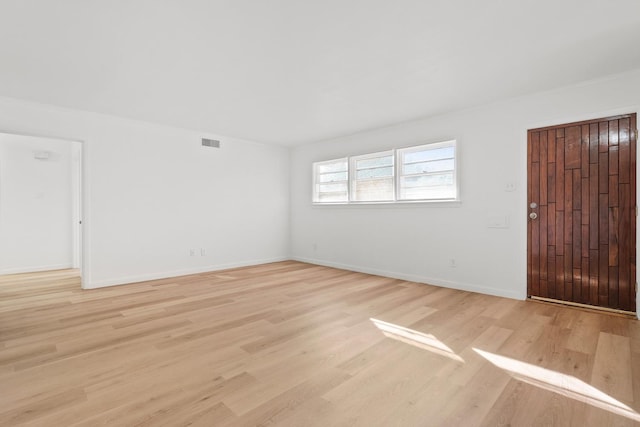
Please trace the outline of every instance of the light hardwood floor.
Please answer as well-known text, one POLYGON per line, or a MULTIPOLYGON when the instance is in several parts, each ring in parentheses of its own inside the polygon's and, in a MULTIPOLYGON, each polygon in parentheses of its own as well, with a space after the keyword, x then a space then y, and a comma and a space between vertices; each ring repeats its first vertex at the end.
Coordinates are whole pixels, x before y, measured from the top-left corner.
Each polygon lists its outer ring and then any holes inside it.
POLYGON ((510 300, 295 262, 272 264, 94 290, 81 291, 74 272, 64 271, 0 277, 0 425, 80 426, 179 426, 183 425, 226 426, 280 425, 293 426, 452 426, 498 425, 618 426, 640 425, 640 326, 638 320, 539 303, 510 300))

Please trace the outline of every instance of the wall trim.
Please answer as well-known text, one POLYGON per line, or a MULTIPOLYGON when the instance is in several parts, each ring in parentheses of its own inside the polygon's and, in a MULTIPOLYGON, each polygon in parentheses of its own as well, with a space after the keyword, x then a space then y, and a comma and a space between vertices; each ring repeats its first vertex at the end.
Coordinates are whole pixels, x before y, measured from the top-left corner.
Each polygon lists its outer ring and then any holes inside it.
POLYGON ((62 264, 57 264, 41 266, 26 267, 18 268, 14 268, 0 269, 0 275, 19 274, 26 273, 39 272, 52 270, 73 269, 72 263, 64 263, 62 264))
POLYGON ((290 260, 291 257, 283 256, 266 259, 255 260, 199 267, 168 271, 160 273, 153 273, 121 277, 112 279, 101 280, 89 283, 83 282, 83 289, 94 289, 113 286, 124 285, 153 280, 169 278, 202 273, 214 272, 233 268, 246 267, 290 260))
POLYGON ((318 265, 386 277, 426 284, 435 286, 454 289, 477 293, 520 300, 525 300, 527 295, 518 292, 494 288, 459 282, 457 282, 436 278, 377 269, 334 262, 330 261, 294 256, 292 260, 318 265))

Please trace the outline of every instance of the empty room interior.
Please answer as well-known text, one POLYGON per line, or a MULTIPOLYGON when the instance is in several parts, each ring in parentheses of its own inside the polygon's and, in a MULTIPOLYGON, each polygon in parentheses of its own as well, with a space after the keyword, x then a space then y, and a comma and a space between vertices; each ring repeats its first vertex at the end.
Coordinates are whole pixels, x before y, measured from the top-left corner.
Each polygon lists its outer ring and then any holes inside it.
POLYGON ((636 0, 412 1, 175 0, 87 1, 1 0, 0 5, 0 426, 640 426, 640 328, 637 292, 637 115, 640 109, 640 3, 636 0))

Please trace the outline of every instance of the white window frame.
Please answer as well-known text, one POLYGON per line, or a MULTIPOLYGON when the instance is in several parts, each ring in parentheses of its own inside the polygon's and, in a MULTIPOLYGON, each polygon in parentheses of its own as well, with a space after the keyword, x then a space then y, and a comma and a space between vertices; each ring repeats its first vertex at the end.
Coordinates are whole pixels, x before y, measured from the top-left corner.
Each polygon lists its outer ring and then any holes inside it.
POLYGON ((394 150, 396 167, 395 186, 395 192, 396 196, 395 201, 398 203, 425 202, 440 202, 459 201, 458 174, 458 165, 457 140, 449 140, 440 142, 424 144, 417 146, 413 146, 394 150), (455 198, 439 198, 417 199, 400 199, 401 190, 400 186, 402 177, 409 176, 403 174, 402 161, 402 154, 422 151, 427 148, 433 150, 447 147, 453 147, 453 161, 454 165, 453 170, 453 187, 455 191, 455 198))
MULTIPOLYGON (((353 172, 348 174, 349 184, 349 192, 348 197, 349 203, 359 204, 382 203, 392 203, 396 201, 396 190, 397 186, 396 181, 396 163, 395 150, 387 150, 385 151, 348 157, 349 162, 348 171, 353 172), (365 201, 354 200, 355 192, 354 190, 357 179, 357 161, 377 158, 391 156, 392 158, 391 165, 392 171, 392 175, 391 177, 393 181, 392 188, 392 200, 387 200, 365 201)), ((389 167, 390 166, 377 166, 370 169, 385 167, 389 167)))
MULTIPOLYGON (((350 188, 350 172, 349 174, 350 164, 348 156, 339 158, 318 162, 313 163, 312 173, 313 185, 312 196, 314 204, 322 205, 341 204, 347 204, 351 193, 350 188), (318 197, 320 193, 316 190, 320 184, 340 183, 345 182, 347 185, 347 201, 323 202, 319 201, 318 197), (345 162, 347 166, 347 179, 344 181, 329 182, 325 183, 320 183, 318 179, 319 175, 318 170, 319 166, 336 163, 338 162, 345 162)), ((334 173, 339 173, 337 172, 331 172, 334 173)))
POLYGON ((312 196, 312 204, 317 206, 336 205, 378 205, 401 204, 440 204, 450 202, 456 203, 460 202, 459 169, 459 145, 457 140, 453 140, 441 141, 359 155, 342 157, 324 161, 314 162, 312 166, 313 181, 312 196), (400 183, 403 176, 402 172, 401 153, 409 153, 415 151, 421 151, 426 148, 433 149, 443 148, 441 147, 453 147, 454 151, 453 187, 455 190, 455 198, 404 199, 399 199, 400 191, 400 183), (355 176, 355 165, 357 160, 364 160, 371 158, 381 157, 390 154, 394 157, 392 162, 394 183, 393 188, 394 194, 393 200, 375 201, 359 201, 353 200, 355 176), (347 161, 347 201, 327 202, 322 202, 318 201, 318 194, 316 190, 319 183, 317 170, 318 166, 337 162, 340 161, 347 161))

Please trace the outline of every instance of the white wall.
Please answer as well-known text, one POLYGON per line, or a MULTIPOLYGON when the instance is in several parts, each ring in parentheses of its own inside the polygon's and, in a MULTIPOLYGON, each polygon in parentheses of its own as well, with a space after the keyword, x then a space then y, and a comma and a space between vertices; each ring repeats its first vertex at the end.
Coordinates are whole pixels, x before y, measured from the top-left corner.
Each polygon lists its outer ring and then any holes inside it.
POLYGON ((296 259, 446 286, 521 299, 526 297, 526 131, 530 128, 638 111, 640 104, 640 70, 591 83, 524 97, 333 140, 296 148, 291 155, 292 203, 292 254, 296 259), (444 205, 428 204, 393 206, 311 206, 311 163, 317 161, 448 139, 458 139, 461 174, 461 203, 444 205), (509 216, 509 229, 487 228, 488 216, 509 216), (505 192, 506 183, 516 182, 516 192, 505 192), (450 259, 456 259, 457 268, 449 267, 450 259))
POLYGON ((73 266, 72 213, 72 143, 47 139, 4 134, 0 134, 0 274, 4 274, 69 268, 73 266), (34 154, 40 151, 49 152, 49 159, 35 159, 34 154))
POLYGON ((529 128, 638 111, 640 104, 640 70, 597 82, 529 96, 297 148, 292 150, 204 133, 0 98, 0 131, 83 141, 83 270, 85 287, 95 287, 290 258, 296 259, 522 299, 526 293, 526 132, 529 128), (454 138, 459 140, 462 202, 458 205, 334 206, 312 207, 311 202, 311 162, 325 159, 454 138), (509 215, 509 229, 487 229, 488 216, 509 215), (200 137, 220 138, 223 144, 221 150, 200 147, 200 137), (517 184, 516 192, 504 192, 504 186, 512 181, 517 184), (448 267, 451 258, 456 260, 457 268, 448 267), (196 249, 196 256, 189 256, 190 248, 196 249))
POLYGON ((83 287, 96 287, 285 259, 289 257, 289 151, 283 148, 209 134, 7 99, 0 99, 0 131, 83 141, 83 287), (220 149, 201 147, 202 136, 222 140, 220 149), (190 249, 196 249, 196 256, 190 256, 190 249))

